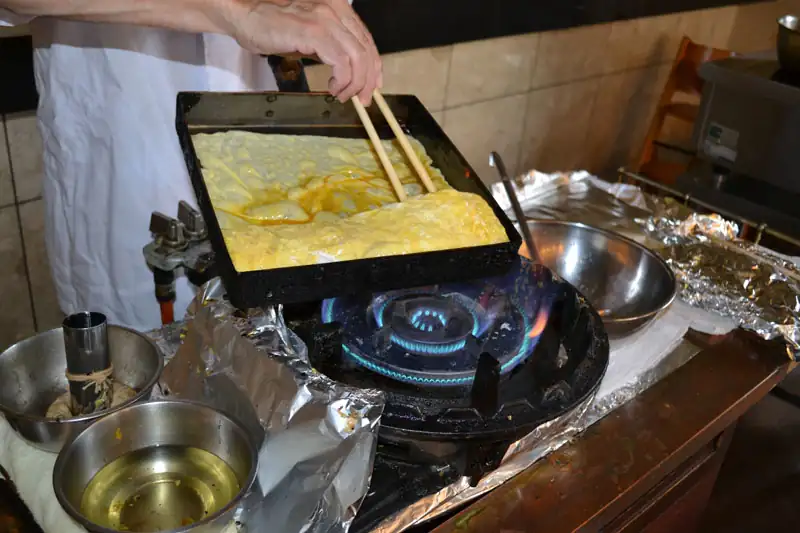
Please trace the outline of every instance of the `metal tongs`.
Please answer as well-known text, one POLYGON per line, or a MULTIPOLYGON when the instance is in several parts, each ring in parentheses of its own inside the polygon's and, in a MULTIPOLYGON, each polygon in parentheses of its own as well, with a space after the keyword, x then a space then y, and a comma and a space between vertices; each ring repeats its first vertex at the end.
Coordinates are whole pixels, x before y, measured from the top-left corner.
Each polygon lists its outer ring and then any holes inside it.
POLYGON ((503 184, 518 223, 530 257, 535 262, 542 264, 540 256, 537 249, 525 216, 522 209, 510 178, 509 177, 501 157, 497 152, 491 152, 489 160, 489 164, 496 169, 503 184))

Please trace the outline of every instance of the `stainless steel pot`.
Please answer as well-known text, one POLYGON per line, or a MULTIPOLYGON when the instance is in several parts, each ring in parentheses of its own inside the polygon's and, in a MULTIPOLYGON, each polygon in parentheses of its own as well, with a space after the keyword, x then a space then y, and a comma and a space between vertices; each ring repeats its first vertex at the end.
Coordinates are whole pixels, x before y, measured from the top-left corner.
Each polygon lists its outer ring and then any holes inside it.
POLYGON ((92 533, 114 533, 119 530, 217 533, 230 528, 237 507, 254 482, 257 470, 258 452, 245 427, 219 411, 200 403, 173 400, 148 402, 123 408, 101 419, 66 443, 55 464, 53 478, 54 493, 65 512, 92 533), (167 450, 180 454, 202 453, 211 454, 212 461, 182 461, 167 450), (235 489, 225 491, 230 497, 222 501, 217 490, 227 480, 235 479, 235 489), (92 513, 102 518, 105 525, 89 518, 92 513), (216 504, 209 513, 209 502, 216 504), (111 464, 110 473, 103 469, 111 464))
POLYGON ((800 73, 800 19, 794 15, 786 15, 778 19, 777 52, 779 61, 781 68, 794 73, 800 73))
POLYGON ((163 358, 158 348, 149 338, 133 330, 116 326, 108 326, 108 336, 115 379, 137 391, 136 396, 124 404, 115 408, 63 421, 49 419, 44 416, 49 406, 69 388, 66 376, 66 357, 62 328, 44 332, 15 344, 0 354, 0 409, 14 430, 33 446, 49 452, 57 453, 70 436, 83 430, 99 418, 110 414, 128 405, 148 400, 161 374, 163 363, 163 358))
POLYGON ((671 305, 677 292, 677 286, 674 274, 666 263, 657 255, 634 241, 613 232, 577 223, 541 220, 527 222, 537 246, 542 263, 578 289, 588 300, 601 316, 609 337, 624 337, 640 329, 671 305))

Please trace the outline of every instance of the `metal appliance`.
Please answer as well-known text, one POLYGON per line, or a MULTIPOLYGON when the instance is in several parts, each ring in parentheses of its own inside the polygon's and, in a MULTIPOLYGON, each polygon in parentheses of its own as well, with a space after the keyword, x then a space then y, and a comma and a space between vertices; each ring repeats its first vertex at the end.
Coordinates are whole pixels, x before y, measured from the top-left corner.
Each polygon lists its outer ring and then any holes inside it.
POLYGON ((742 216, 758 220, 791 235, 800 235, 800 218, 796 207, 800 198, 800 177, 797 173, 800 161, 800 74, 782 69, 774 53, 750 56, 739 56, 704 64, 699 72, 705 82, 700 109, 695 125, 693 138, 697 159, 676 184, 681 191, 706 202, 726 207, 742 216))

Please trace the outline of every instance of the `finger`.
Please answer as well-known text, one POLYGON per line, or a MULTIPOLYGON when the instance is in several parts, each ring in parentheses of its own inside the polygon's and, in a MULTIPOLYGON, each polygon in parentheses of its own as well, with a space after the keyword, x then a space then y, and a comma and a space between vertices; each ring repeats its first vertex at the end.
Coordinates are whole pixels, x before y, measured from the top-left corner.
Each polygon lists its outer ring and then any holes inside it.
POLYGON ((370 63, 367 59, 367 53, 359 41, 348 31, 343 26, 334 32, 348 56, 349 60, 351 75, 349 84, 343 87, 338 97, 344 101, 351 99, 353 96, 360 95, 363 104, 368 105, 371 101, 371 92, 364 94, 364 89, 368 82, 370 63))
MULTIPOLYGON (((366 72, 365 83, 365 88, 375 85, 378 77, 378 70, 375 69, 376 65, 377 51, 371 38, 365 27, 357 19, 352 16, 347 16, 342 21, 344 27, 357 38, 365 54, 364 64, 366 72)), ((370 95, 373 91, 368 91, 370 95)))
POLYGON ((351 84, 352 75, 352 71, 348 54, 340 43, 333 39, 321 39, 320 44, 315 47, 317 54, 322 62, 332 67, 332 75, 328 85, 329 92, 341 101, 346 101, 341 95, 342 91, 351 84))
POLYGON ((334 9, 339 15, 343 25, 356 37, 367 52, 367 76, 364 88, 359 94, 362 98, 362 101, 367 98, 367 104, 375 88, 377 88, 381 79, 382 66, 379 54, 373 38, 366 26, 360 18, 355 12, 350 4, 347 0, 331 0, 334 9))

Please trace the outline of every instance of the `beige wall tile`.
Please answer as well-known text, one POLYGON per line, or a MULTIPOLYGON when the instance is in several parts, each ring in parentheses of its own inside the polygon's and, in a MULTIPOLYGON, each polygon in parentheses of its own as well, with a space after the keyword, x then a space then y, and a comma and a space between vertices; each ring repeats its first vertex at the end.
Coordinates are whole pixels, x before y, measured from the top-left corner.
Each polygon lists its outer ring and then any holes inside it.
POLYGON ((9 159, 6 142, 6 138, 2 122, 2 117, 0 117, 0 206, 5 206, 12 205, 15 201, 12 178, 9 163, 9 159))
POLYGON ((528 90, 540 36, 536 34, 530 34, 456 44, 453 48, 453 52, 446 92, 445 107, 454 107, 466 104, 524 92, 528 90))
POLYGON ((444 111, 439 111, 431 113, 433 117, 439 125, 440 127, 444 128, 444 111))
POLYGON ((662 16, 616 22, 612 24, 607 53, 606 72, 617 72, 623 70, 643 67, 671 61, 675 54, 680 43, 681 35, 679 28, 681 17, 678 13, 662 16))
POLYGON ((528 97, 527 113, 517 169, 521 173, 534 169, 546 172, 576 170, 584 165, 586 140, 590 133, 589 122, 599 80, 596 78, 561 86, 537 90, 530 93, 528 97))
POLYGON ((759 3, 739 6, 737 9, 728 45, 730 49, 740 53, 755 52, 774 49, 776 45, 775 41, 777 33, 777 18, 786 13, 796 13, 800 11, 800 3, 796 0, 783 0, 785 1, 759 3))
POLYGON ((8 304, 0 307, 0 350, 4 349, 12 344, 29 336, 34 333, 33 320, 22 248, 22 244, 17 219, 16 207, 0 208, 0 300, 8 304))
POLYGON ((42 141, 38 130, 36 117, 34 113, 21 113, 7 116, 6 119, 12 166, 18 201, 29 200, 41 196, 43 171, 42 148, 42 141))
POLYGON ((320 64, 307 67, 306 66, 305 71, 310 90, 316 92, 327 92, 330 78, 332 74, 332 69, 329 65, 320 64))
POLYGON ((739 8, 735 7, 728 7, 686 12, 682 14, 679 28, 681 34, 702 45, 725 49, 729 47, 730 39, 739 8))
POLYGON ((563 84, 567 82, 596 76, 604 73, 607 47, 611 31, 611 24, 604 24, 543 33, 541 37, 531 83, 531 89, 563 84))
POLYGON ((522 134, 526 95, 516 95, 494 100, 446 110, 444 116, 445 130, 458 149, 467 159, 480 178, 487 184, 497 182, 496 171, 488 165, 490 151, 497 151, 503 159, 512 175, 517 172, 516 166, 522 134))
POLYGON ((446 47, 430 48, 392 54, 383 56, 383 73, 384 83, 383 92, 387 94, 415 94, 430 111, 441 111, 444 107, 446 86, 452 53, 452 46, 446 47))
POLYGON ((33 296, 33 306, 39 332, 59 326, 64 318, 59 306, 45 247, 44 228, 44 200, 37 200, 19 206, 26 252, 33 296))
POLYGON ((657 101, 662 91, 670 70, 670 65, 664 65, 609 75, 600 80, 597 95, 589 124, 589 135, 587 141, 587 169, 596 173, 612 171, 620 166, 629 164, 639 153, 646 132, 651 122, 657 101))

